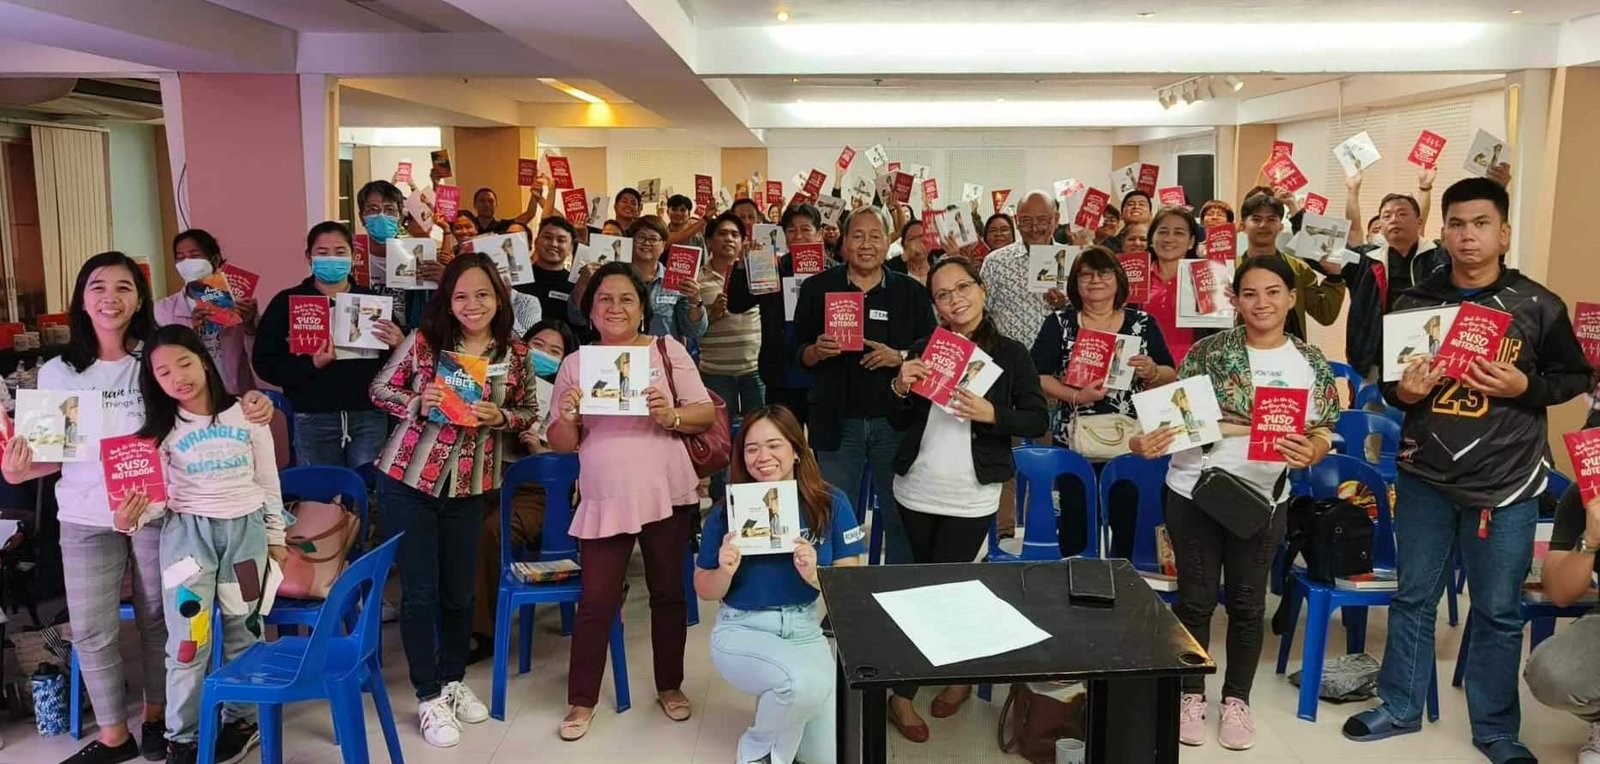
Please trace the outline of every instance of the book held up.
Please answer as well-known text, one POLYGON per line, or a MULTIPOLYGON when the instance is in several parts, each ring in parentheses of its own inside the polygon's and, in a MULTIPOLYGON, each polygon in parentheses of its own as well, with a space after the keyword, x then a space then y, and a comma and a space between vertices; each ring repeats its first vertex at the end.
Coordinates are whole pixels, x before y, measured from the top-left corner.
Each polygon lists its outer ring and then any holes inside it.
POLYGON ((1222 440, 1220 428, 1221 411, 1216 395, 1216 389, 1208 374, 1182 379, 1153 389, 1134 393, 1133 402, 1141 429, 1147 434, 1168 428, 1177 428, 1176 436, 1166 453, 1170 454, 1222 440))
POLYGON ((109 510, 115 512, 127 496, 142 489, 153 508, 164 505, 167 499, 162 462, 158 445, 153 439, 139 437, 136 433, 102 439, 100 443, 101 460, 109 510))
POLYGON ((1470 302, 1461 304, 1449 331, 1442 340, 1436 360, 1447 377, 1458 379, 1469 369, 1473 362, 1479 359, 1493 360, 1505 335, 1509 329, 1512 318, 1510 314, 1470 302))
POLYGON ((1586 504, 1600 494, 1600 428, 1592 428, 1587 430, 1565 433, 1563 439, 1575 473, 1575 480, 1580 492, 1581 501, 1586 504))
POLYGON ((1255 388, 1247 457, 1250 461, 1285 462, 1286 458, 1276 450, 1277 443, 1288 435, 1304 435, 1309 401, 1309 390, 1302 388, 1259 386, 1255 388))
POLYGON ((480 423, 471 405, 486 398, 489 358, 450 351, 441 351, 435 369, 434 384, 443 390, 443 400, 428 411, 429 420, 436 423, 475 427, 480 423))
POLYGON ((1407 159, 1411 163, 1426 168, 1436 167, 1437 163, 1447 141, 1443 136, 1428 130, 1422 130, 1407 159))
POLYGON ((1079 328, 1062 379, 1063 384, 1080 389, 1091 388, 1106 381, 1111 368, 1114 350, 1117 344, 1118 334, 1086 328, 1079 328))
POLYGON ((186 294, 194 301, 193 314, 209 324, 224 328, 240 324, 242 320, 235 306, 235 298, 224 272, 215 272, 204 278, 185 285, 186 294))
POLYGON ((339 347, 385 351, 389 346, 375 334, 375 323, 391 319, 395 299, 388 295, 369 295, 344 292, 335 295, 332 316, 332 328, 333 344, 339 347))
POLYGON ((1469 173, 1478 177, 1485 177, 1491 168, 1507 160, 1505 141, 1479 128, 1467 151, 1464 168, 1469 173))
POLYGON ((1445 335, 1453 325, 1459 308, 1458 304, 1432 308, 1423 308, 1387 313, 1383 318, 1382 382, 1399 381, 1408 365, 1420 359, 1431 359, 1439 355, 1445 335))
POLYGON ((582 394, 579 410, 584 415, 648 416, 648 411, 644 391, 651 381, 651 369, 649 346, 616 346, 586 345, 579 348, 579 375, 582 394))
POLYGON ((1050 244, 1028 246, 1028 261, 1026 273, 1028 277, 1028 291, 1042 294, 1054 289, 1065 289, 1067 275, 1081 250, 1075 246, 1050 244))
POLYGON ((941 327, 934 330, 919 358, 929 373, 911 387, 910 392, 926 399, 951 414, 950 404, 957 390, 965 389, 977 396, 984 396, 1002 371, 988 354, 967 338, 941 327))
POLYGON ((309 355, 316 353, 324 344, 332 344, 330 305, 328 298, 321 295, 289 295, 288 300, 288 340, 290 353, 309 355))
POLYGON ((235 265, 230 262, 222 265, 221 272, 225 277, 230 292, 236 300, 254 297, 257 285, 260 279, 260 275, 235 265))
POLYGON ((569 275, 569 282, 576 283, 581 271, 590 264, 603 265, 612 262, 631 262, 633 253, 633 238, 591 233, 588 245, 578 245, 569 275))
POLYGON ((796 539, 800 534, 800 519, 798 490, 796 480, 729 484, 725 495, 729 530, 734 536, 733 545, 741 554, 756 555, 793 553, 796 539))
POLYGON ((95 461, 99 456, 99 446, 105 418, 105 393, 97 390, 18 389, 16 396, 14 436, 25 438, 36 462, 57 463, 95 461))
POLYGON ((864 292, 829 292, 824 295, 824 332, 836 340, 842 352, 859 352, 865 349, 864 339, 865 317, 864 292))
POLYGON ((1137 251, 1121 253, 1117 257, 1119 267, 1123 270, 1128 282, 1128 295, 1126 299, 1127 303, 1142 304, 1149 300, 1149 290, 1151 266, 1151 258, 1148 252, 1137 251))
POLYGON ((438 283, 421 279, 419 269, 422 262, 437 261, 437 244, 430 238, 392 238, 386 244, 386 283, 389 288, 408 290, 438 289, 438 283))
POLYGON ((1364 131, 1347 139, 1335 148, 1334 152, 1343 169, 1346 176, 1353 176, 1365 170, 1380 160, 1381 156, 1368 132, 1364 131))
POLYGON ((1600 368, 1600 304, 1581 302, 1577 302, 1574 310, 1573 327, 1585 355, 1592 367, 1600 368))
POLYGON ((695 246, 674 244, 670 246, 667 254, 663 279, 663 288, 668 291, 675 292, 679 291, 684 283, 697 279, 702 256, 701 248, 695 246))

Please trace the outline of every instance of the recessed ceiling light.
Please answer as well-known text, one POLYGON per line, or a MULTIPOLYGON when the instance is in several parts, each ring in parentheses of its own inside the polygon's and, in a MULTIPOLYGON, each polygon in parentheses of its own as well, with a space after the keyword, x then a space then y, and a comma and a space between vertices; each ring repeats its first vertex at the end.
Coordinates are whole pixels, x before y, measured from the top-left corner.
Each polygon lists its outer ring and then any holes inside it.
POLYGON ((1006 99, 1003 97, 998 97, 1000 98, 995 98, 996 102, 1004 102, 1006 99))
POLYGON ((1509 12, 1513 15, 1521 15, 1525 12, 1521 9, 1514 9, 1509 12))
POLYGON ((1136 14, 1138 18, 1151 18, 1155 16, 1155 12, 1151 11, 1144 12, 1140 12, 1136 14))
POLYGON ((786 22, 790 20, 790 15, 787 11, 781 10, 777 12, 776 17, 779 22, 786 22))

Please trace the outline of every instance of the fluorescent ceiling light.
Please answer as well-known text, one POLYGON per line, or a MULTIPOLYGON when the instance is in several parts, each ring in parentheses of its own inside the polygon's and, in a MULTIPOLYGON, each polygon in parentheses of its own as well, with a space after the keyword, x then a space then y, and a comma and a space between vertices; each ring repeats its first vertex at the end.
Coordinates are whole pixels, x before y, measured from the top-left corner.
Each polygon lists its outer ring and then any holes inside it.
POLYGON ((540 82, 577 99, 593 104, 605 104, 604 100, 583 90, 555 78, 537 78, 540 82))
POLYGON ((785 127, 877 128, 884 127, 951 127, 952 118, 958 118, 964 127, 1102 126, 1148 122, 1165 123, 1164 112, 1168 105, 1143 98, 1137 100, 1063 101, 866 101, 800 102, 772 105, 773 114, 784 118, 785 127))

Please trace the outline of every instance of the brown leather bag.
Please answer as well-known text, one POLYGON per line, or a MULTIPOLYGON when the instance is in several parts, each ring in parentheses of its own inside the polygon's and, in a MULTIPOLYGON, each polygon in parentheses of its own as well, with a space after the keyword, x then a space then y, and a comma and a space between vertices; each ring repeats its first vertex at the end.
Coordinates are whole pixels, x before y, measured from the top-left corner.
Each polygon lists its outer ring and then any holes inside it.
POLYGON ((1081 693, 1065 702, 1035 692, 1025 683, 1013 683, 1001 710, 997 733, 997 742, 1002 752, 1019 754, 1034 764, 1052 764, 1055 760, 1055 740, 1062 738, 1087 739, 1086 694, 1081 693))

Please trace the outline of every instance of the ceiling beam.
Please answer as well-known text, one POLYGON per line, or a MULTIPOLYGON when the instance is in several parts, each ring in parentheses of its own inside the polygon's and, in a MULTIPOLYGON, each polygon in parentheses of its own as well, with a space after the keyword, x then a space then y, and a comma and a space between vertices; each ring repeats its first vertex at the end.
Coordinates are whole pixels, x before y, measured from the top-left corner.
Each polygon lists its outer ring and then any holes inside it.
POLYGON ((296 66, 299 72, 330 74, 345 76, 438 75, 574 77, 580 73, 564 61, 544 54, 501 32, 481 33, 300 33, 296 66))
POLYGON ((1333 81, 1245 100, 1239 104, 1236 124, 1272 123, 1315 118, 1338 113, 1342 109, 1347 113, 1361 110, 1444 98, 1496 89, 1503 86, 1504 76, 1500 74, 1421 74, 1417 75, 1356 75, 1333 81))
POLYGON ((518 119, 522 125, 535 126, 541 130, 548 128, 581 128, 594 127, 617 128, 668 128, 673 126, 670 122, 637 104, 627 103, 567 103, 521 102, 518 119))
MULTIPOLYGON (((413 122, 408 124, 428 124, 478 126, 522 126, 519 102, 509 97, 497 95, 485 89, 464 86, 455 80, 444 78, 346 78, 340 80, 343 94, 358 91, 413 105, 409 108, 394 104, 394 111, 417 114, 416 108, 425 108, 447 118, 431 122, 413 122), (463 117, 475 122, 462 122, 463 117)), ((355 126, 394 126, 390 125, 373 125, 350 121, 347 117, 343 124, 355 126)), ((373 101, 368 106, 381 103, 373 101)))
POLYGON ((0 40, 0 70, 7 76, 50 75, 69 75, 110 77, 161 73, 159 68, 74 50, 14 40, 0 40))
POLYGON ((0 35, 169 71, 238 72, 293 72, 295 68, 295 32, 202 0, 0 0, 0 35))

